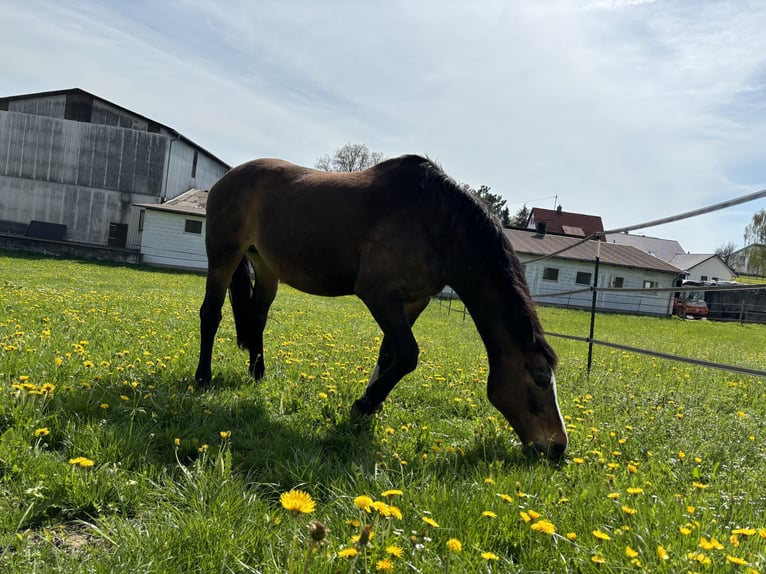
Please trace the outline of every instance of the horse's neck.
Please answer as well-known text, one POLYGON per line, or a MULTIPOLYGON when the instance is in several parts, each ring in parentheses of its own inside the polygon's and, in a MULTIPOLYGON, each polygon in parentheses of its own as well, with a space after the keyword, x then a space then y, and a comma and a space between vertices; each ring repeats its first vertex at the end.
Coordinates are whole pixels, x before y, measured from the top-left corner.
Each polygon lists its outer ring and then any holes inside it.
POLYGON ((510 337, 507 324, 509 297, 513 294, 509 292, 503 292, 492 278, 486 274, 473 273, 467 272, 459 280, 455 280, 451 286, 459 296, 472 318, 483 341, 490 360, 510 343, 510 337))

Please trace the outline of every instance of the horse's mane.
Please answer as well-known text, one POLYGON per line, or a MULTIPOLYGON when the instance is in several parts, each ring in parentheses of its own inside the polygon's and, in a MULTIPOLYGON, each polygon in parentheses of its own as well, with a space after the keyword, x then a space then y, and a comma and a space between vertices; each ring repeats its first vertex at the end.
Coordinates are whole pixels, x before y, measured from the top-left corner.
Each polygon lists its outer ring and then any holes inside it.
POLYGON ((476 195, 447 175, 439 165, 425 156, 409 155, 394 159, 405 165, 420 170, 419 193, 426 194, 438 194, 438 201, 444 203, 451 220, 448 228, 453 229, 456 223, 467 227, 467 234, 474 243, 472 256, 480 259, 488 271, 493 274, 499 284, 512 298, 514 320, 528 320, 533 339, 538 342, 549 363, 554 366, 557 360, 555 353, 543 336, 543 330, 535 311, 535 307, 528 290, 524 271, 500 222, 476 195))

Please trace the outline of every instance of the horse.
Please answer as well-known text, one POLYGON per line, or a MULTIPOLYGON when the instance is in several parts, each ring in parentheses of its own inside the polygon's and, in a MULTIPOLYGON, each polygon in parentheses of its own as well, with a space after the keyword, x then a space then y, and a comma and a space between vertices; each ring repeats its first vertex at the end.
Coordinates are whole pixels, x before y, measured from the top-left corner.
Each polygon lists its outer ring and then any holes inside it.
POLYGON ((424 156, 408 155, 386 160, 362 171, 338 173, 315 170, 276 159, 257 159, 232 168, 213 185, 208 194, 205 237, 208 266, 205 295, 200 310, 200 354, 195 380, 202 389, 210 385, 212 349, 228 289, 233 312, 238 345, 249 352, 249 373, 257 380, 264 376, 263 330, 280 281, 306 293, 322 296, 357 295, 384 333, 377 360, 363 395, 352 404, 352 418, 369 416, 377 411, 398 382, 417 367, 419 349, 411 328, 432 297, 449 284, 465 304, 486 348, 489 366, 487 393, 490 402, 514 428, 526 453, 539 453, 553 460, 562 458, 568 445, 567 432, 558 407, 554 370, 558 357, 546 340, 520 262, 500 224, 475 195, 447 176, 439 165, 424 156))

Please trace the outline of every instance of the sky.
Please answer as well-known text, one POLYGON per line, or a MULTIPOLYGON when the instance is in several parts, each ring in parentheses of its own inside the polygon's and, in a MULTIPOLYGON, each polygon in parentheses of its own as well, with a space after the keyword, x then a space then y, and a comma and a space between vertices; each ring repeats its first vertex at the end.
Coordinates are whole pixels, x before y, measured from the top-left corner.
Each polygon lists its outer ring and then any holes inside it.
MULTIPOLYGON (((601 216, 606 230, 635 225, 725 201, 766 188, 766 1, 640 0, 471 0, 216 0, 0 0, 0 96, 16 95, 77 87, 170 127, 232 166, 257 157, 277 157, 308 166, 347 143, 361 143, 390 157, 408 153, 427 154, 457 181, 502 195, 513 214, 525 205, 601 216)), ((744 246, 743 232, 755 212, 766 207, 765 198, 695 218, 633 232, 677 241, 690 253, 709 253, 726 243, 744 246)))

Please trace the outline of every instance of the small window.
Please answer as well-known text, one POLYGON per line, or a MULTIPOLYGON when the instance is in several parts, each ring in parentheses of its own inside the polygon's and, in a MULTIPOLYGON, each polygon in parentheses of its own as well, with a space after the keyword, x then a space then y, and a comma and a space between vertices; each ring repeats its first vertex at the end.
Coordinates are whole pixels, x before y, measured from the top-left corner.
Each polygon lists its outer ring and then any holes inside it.
POLYGON ((587 272, 577 272, 575 283, 583 285, 591 285, 591 273, 587 272))
POLYGON ((702 281, 706 281, 708 280, 708 276, 706 275, 701 275, 700 280, 702 281))
POLYGON ((545 267, 543 271, 543 280, 554 281, 558 281, 559 269, 557 268, 545 267))
POLYGON ((196 220, 190 220, 186 219, 185 222, 185 232, 189 233, 200 234, 202 233, 202 221, 196 220))
POLYGON ((658 287, 658 285, 657 281, 645 280, 643 282, 643 288, 648 289, 653 289, 658 287))
POLYGON ((615 288, 623 288, 624 284, 624 277, 614 276, 611 278, 611 282, 610 287, 615 288))
POLYGON ((138 230, 140 232, 142 232, 144 228, 145 216, 145 210, 141 209, 139 213, 139 217, 138 230))

